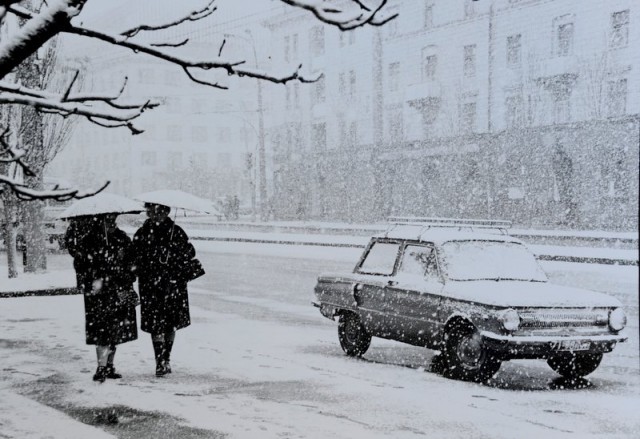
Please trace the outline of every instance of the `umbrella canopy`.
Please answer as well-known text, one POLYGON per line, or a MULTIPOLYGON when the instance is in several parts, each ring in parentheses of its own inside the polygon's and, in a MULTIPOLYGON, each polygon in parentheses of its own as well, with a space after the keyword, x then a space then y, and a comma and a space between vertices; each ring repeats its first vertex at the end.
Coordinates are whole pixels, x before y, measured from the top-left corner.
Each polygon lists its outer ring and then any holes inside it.
POLYGON ((183 191, 177 190, 159 190, 141 194, 134 197, 134 199, 147 203, 164 205, 173 208, 205 213, 217 213, 216 209, 211 201, 204 199, 183 191))
POLYGON ((99 193, 99 194, 79 200, 64 210, 57 218, 61 219, 85 216, 92 216, 111 213, 119 214, 134 213, 139 213, 145 210, 140 203, 120 195, 105 193, 99 193))

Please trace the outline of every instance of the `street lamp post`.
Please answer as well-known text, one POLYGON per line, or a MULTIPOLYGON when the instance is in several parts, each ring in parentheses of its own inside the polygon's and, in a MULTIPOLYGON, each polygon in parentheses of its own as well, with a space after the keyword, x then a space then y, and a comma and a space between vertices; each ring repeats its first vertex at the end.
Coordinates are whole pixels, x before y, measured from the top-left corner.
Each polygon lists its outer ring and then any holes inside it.
MULTIPOLYGON (((262 86, 260 79, 256 79, 257 83, 258 140, 258 155, 257 159, 259 176, 258 180, 259 194, 259 201, 260 219, 264 221, 268 219, 267 200, 266 165, 265 135, 264 128, 264 114, 263 109, 262 86)), ((254 39, 250 29, 245 30, 249 38, 234 34, 225 34, 226 37, 235 37, 246 41, 251 44, 256 68, 258 67, 258 62, 254 39)))

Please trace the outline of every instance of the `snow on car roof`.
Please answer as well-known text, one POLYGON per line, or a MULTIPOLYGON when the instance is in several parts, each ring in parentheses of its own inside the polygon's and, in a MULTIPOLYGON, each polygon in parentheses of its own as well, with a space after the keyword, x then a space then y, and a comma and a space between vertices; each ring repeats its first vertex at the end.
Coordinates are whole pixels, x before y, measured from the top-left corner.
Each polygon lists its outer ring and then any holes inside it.
POLYGON ((478 240, 509 242, 522 244, 522 241, 518 239, 503 233, 497 229, 472 229, 468 227, 428 227, 412 225, 403 225, 391 228, 385 232, 375 235, 374 238, 385 238, 407 240, 415 240, 431 242, 437 244, 441 244, 448 241, 455 241, 478 240))

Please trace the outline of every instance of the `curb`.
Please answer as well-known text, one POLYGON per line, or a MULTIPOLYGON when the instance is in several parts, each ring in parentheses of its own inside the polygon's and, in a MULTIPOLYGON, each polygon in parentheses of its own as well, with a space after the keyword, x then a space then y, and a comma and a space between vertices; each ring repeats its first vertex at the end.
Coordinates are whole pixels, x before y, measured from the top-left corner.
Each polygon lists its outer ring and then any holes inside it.
POLYGON ((19 297, 40 296, 48 296, 71 295, 77 295, 81 294, 76 287, 68 287, 64 288, 41 289, 37 290, 22 291, 6 292, 0 293, 0 298, 15 298, 19 297))

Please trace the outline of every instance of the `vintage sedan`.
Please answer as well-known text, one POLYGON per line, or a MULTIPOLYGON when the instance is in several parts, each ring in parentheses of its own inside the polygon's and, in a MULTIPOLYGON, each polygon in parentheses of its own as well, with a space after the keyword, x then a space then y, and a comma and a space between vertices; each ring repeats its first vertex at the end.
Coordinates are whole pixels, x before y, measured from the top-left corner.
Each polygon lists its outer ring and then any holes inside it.
POLYGON ((324 317, 339 321, 338 336, 341 347, 348 356, 363 356, 369 347, 372 337, 380 337, 440 351, 444 373, 453 378, 484 382, 498 371, 502 362, 512 359, 546 359, 550 367, 565 378, 576 378, 591 374, 599 365, 604 355, 627 338, 622 331, 626 324, 626 317, 619 300, 602 293, 550 283, 534 256, 521 241, 497 230, 462 229, 421 224, 403 224, 372 238, 352 273, 321 274, 315 287, 316 305, 324 317))

